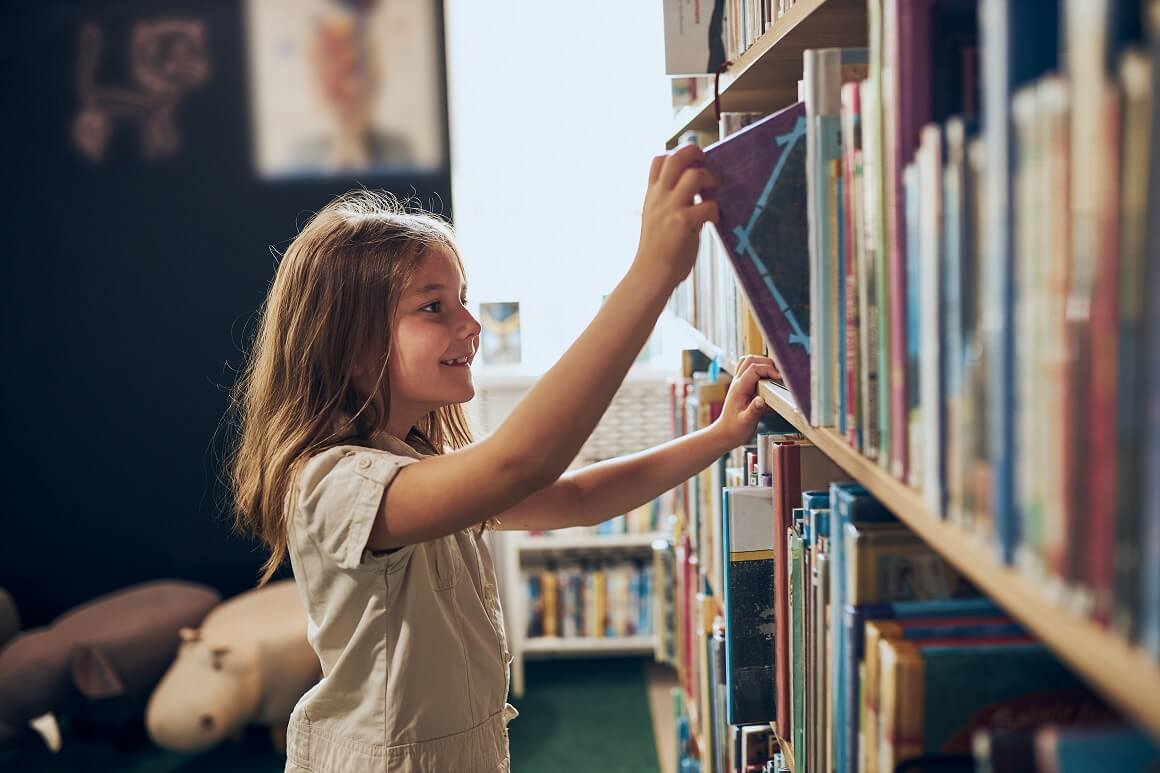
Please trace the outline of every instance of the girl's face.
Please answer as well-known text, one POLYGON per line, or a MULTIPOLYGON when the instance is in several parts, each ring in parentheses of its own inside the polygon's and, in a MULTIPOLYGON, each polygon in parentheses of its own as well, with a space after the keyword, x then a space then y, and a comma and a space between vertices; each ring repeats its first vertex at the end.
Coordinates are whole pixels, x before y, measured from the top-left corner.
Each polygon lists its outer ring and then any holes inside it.
POLYGON ((445 405, 465 403, 475 397, 470 367, 479 346, 480 325, 467 308, 466 284, 455 257, 444 250, 432 250, 424 259, 411 285, 400 300, 389 372, 391 391, 390 429, 405 431, 423 415, 445 405))

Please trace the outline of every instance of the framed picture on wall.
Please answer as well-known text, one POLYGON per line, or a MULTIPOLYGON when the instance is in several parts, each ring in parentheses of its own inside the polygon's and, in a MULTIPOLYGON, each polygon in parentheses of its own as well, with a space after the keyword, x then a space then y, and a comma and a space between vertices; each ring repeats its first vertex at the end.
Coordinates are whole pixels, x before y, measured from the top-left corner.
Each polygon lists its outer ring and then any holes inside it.
POLYGON ((498 365, 518 365, 521 361, 521 338, 519 302, 514 302, 480 303, 481 351, 484 364, 491 366, 498 365))
POLYGON ((446 163, 441 14, 434 0, 246 0, 246 18, 255 168, 262 177, 312 176, 356 172, 386 173, 442 170, 446 163))

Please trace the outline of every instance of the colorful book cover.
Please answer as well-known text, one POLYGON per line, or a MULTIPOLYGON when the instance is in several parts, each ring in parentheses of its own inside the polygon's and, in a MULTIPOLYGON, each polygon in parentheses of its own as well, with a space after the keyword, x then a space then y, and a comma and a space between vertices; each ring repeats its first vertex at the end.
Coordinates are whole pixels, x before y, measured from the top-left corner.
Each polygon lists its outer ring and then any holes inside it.
POLYGON ((1000 558, 1010 564, 1018 539, 1018 522, 1014 508, 1014 449, 1016 443, 1014 413, 1014 342, 1017 335, 1013 291, 1012 177, 1014 164, 1010 101, 1017 88, 1056 66, 1058 60, 1059 4, 1051 0, 1030 0, 1014 3, 1003 0, 980 0, 980 35, 982 43, 984 114, 995 118, 985 122, 984 137, 986 151, 985 202, 986 243, 982 245, 985 281, 982 322, 986 351, 987 383, 987 433, 993 478, 992 505, 1000 558))
POLYGON ((807 49, 803 55, 807 130, 808 210, 809 225, 811 337, 814 366, 811 372, 811 422, 816 426, 830 426, 836 424, 836 407, 834 403, 835 353, 830 344, 833 334, 827 299, 834 298, 832 252, 836 235, 830 225, 832 213, 828 196, 830 162, 841 156, 841 88, 843 83, 860 80, 866 76, 869 52, 865 49, 832 49, 807 49))
MULTIPOLYGON (((830 589, 830 627, 832 643, 829 667, 831 688, 830 694, 832 721, 830 725, 832 736, 831 753, 836 770, 850 770, 851 760, 847 755, 847 738, 845 731, 848 722, 845 699, 846 690, 847 638, 842 635, 846 602, 847 572, 843 539, 831 539, 829 543, 830 589)), ((860 484, 836 484, 831 487, 831 514, 830 535, 843 535, 846 524, 896 521, 895 516, 875 499, 860 484)))
POLYGON ((704 165, 719 177, 722 186, 713 194, 719 205, 719 222, 715 225, 740 283, 769 342, 772 356, 803 415, 810 416, 809 266, 806 173, 806 131, 805 104, 798 103, 747 127, 705 150, 704 165))
POLYGON ((774 531, 771 516, 773 508, 773 490, 768 487, 738 487, 723 489, 723 540, 726 548, 724 597, 726 653, 726 680, 728 696, 728 722, 735 725, 771 721, 776 713, 774 641, 777 634, 772 589, 775 571, 774 531))

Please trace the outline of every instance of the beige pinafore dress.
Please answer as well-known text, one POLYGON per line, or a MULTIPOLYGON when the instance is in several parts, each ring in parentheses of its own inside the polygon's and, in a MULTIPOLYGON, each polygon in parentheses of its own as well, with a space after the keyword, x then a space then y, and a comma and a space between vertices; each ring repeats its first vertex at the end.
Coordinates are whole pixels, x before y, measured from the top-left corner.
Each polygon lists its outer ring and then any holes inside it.
POLYGON ((381 773, 385 771, 509 771, 507 723, 518 713, 507 703, 510 659, 491 555, 478 527, 380 555, 364 549, 385 490, 400 469, 424 457, 400 439, 384 435, 375 448, 350 445, 331 448, 309 459, 300 473, 290 529, 289 552, 296 581, 308 612, 308 637, 322 664, 323 677, 295 706, 287 732, 287 773, 381 773))

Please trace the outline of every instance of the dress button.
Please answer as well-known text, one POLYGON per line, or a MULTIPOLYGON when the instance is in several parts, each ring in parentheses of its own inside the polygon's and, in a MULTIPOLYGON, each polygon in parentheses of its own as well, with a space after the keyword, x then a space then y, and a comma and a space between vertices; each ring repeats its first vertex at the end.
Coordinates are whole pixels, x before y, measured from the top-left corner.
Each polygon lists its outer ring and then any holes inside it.
POLYGON ((371 459, 368 457, 364 457, 359 460, 357 465, 359 469, 366 469, 370 467, 372 463, 371 459))

